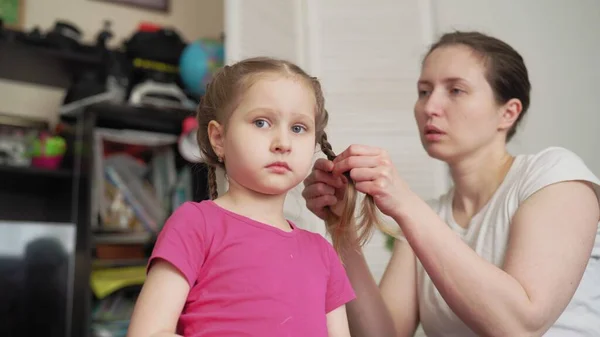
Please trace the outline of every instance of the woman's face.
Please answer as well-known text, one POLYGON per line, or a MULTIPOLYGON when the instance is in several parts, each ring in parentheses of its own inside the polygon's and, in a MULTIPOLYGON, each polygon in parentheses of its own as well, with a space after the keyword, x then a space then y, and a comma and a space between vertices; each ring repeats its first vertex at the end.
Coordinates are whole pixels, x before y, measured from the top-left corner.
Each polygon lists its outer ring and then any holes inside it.
POLYGON ((438 47, 428 56, 424 62, 418 84, 418 97, 414 109, 415 116, 423 146, 430 156, 449 163, 486 148, 491 144, 500 141, 504 144, 502 139, 503 109, 496 103, 492 89, 485 77, 485 66, 481 57, 468 47, 461 45, 438 47))

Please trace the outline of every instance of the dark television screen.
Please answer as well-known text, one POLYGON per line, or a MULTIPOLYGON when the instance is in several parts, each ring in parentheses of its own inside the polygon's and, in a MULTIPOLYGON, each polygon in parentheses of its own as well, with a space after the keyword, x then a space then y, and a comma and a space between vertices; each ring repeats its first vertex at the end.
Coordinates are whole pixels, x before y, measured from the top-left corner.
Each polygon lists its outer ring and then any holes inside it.
POLYGON ((48 337, 69 337, 70 333, 74 266, 74 257, 76 237, 76 229, 74 224, 65 224, 0 221, 0 336, 21 337, 43 336, 48 337))

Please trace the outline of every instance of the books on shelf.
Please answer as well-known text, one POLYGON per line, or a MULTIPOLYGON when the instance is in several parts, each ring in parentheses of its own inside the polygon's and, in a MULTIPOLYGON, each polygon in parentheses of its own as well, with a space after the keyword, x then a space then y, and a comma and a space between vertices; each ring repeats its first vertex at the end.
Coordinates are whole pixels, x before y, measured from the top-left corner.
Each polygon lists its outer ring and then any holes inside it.
POLYGON ((176 170, 175 156, 177 137, 173 135, 142 131, 105 129, 97 128, 95 136, 95 156, 92 223, 95 231, 128 232, 144 232, 155 233, 159 232, 167 216, 182 203, 191 198, 191 175, 189 166, 185 166, 180 170, 176 170))

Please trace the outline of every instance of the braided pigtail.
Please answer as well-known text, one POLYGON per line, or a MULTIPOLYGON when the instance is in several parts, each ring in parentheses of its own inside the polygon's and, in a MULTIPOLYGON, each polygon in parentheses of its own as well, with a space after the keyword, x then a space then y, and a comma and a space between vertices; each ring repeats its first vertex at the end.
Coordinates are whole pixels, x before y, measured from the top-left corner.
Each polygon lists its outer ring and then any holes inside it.
POLYGON ((217 96, 218 92, 216 87, 219 82, 226 74, 229 68, 224 68, 217 75, 211 84, 208 85, 206 94, 201 98, 197 110, 197 118, 199 126, 197 138, 200 149, 206 165, 208 166, 208 171, 207 178, 209 197, 213 200, 218 197, 217 178, 216 171, 218 167, 225 168, 220 157, 215 152, 210 143, 207 132, 209 123, 214 120, 219 120, 219 111, 218 106, 215 101, 220 97, 217 96))
MULTIPOLYGON (((325 221, 328 233, 331 235, 334 249, 339 253, 342 249, 355 246, 355 242, 352 241, 353 235, 352 231, 356 231, 355 221, 354 217, 356 205, 357 192, 352 183, 348 183, 343 200, 344 210, 343 214, 339 218, 331 212, 325 221)), ((324 131, 319 142, 322 152, 327 156, 328 160, 334 160, 336 156, 332 149, 332 145, 328 142, 326 133, 324 131)), ((347 175, 349 182, 352 180, 347 175)))
POLYGON ((209 165, 208 170, 208 181, 209 195, 212 200, 214 200, 218 198, 217 180, 216 175, 216 167, 213 165, 209 165))
MULTIPOLYGON (((344 209, 343 213, 339 218, 331 212, 325 222, 329 233, 332 237, 333 245, 338 254, 344 248, 359 246, 364 246, 372 236, 375 228, 377 228, 383 232, 394 237, 398 236, 394 231, 384 226, 379 216, 377 207, 372 196, 367 194, 362 201, 361 210, 358 216, 359 220, 357 225, 355 215, 356 205, 358 194, 353 181, 350 177, 349 172, 345 173, 348 182, 343 201, 344 209), (352 230, 358 233, 357 240, 353 242, 352 230)), ((322 152, 327 156, 328 160, 334 160, 336 157, 324 131, 319 142, 322 152)))

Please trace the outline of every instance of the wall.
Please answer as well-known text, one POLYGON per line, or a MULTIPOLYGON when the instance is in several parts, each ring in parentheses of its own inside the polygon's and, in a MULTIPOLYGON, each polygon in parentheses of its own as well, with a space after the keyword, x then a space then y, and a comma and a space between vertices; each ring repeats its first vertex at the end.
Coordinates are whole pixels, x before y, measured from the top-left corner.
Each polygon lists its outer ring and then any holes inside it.
POLYGON ((600 143, 600 133, 594 130, 600 125, 600 96, 596 92, 600 78, 598 63, 600 59, 600 2, 593 0, 564 1, 560 0, 501 1, 487 0, 456 0, 452 1, 435 1, 436 32, 440 32, 455 29, 477 29, 497 36, 510 44, 522 54, 526 62, 532 84, 532 103, 523 125, 509 146, 514 153, 533 152, 548 146, 564 146, 579 154, 596 175, 600 176, 600 157, 597 148, 600 143))

